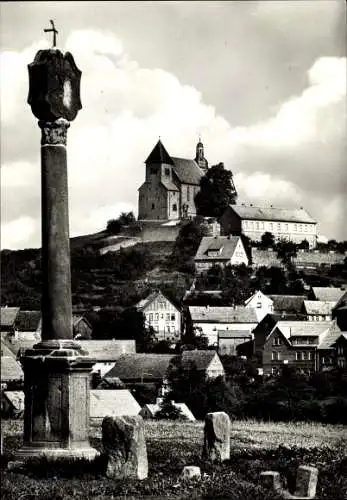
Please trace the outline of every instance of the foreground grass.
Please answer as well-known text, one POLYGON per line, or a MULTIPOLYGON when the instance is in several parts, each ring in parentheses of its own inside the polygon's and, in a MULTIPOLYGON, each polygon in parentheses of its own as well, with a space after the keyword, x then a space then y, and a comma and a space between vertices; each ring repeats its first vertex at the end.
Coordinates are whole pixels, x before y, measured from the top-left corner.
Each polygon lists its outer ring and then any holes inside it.
MULTIPOLYGON (((5 437, 4 447, 5 457, 2 464, 2 499, 16 499, 27 500, 36 498, 53 499, 92 499, 99 500, 111 498, 127 499, 136 498, 226 498, 244 500, 276 500, 274 494, 261 489, 258 482, 260 472, 266 470, 278 470, 291 490, 294 486, 296 467, 301 464, 316 465, 319 469, 318 498, 347 498, 347 460, 345 454, 347 447, 347 429, 342 426, 338 426, 304 423, 261 423, 254 421, 237 421, 232 423, 231 460, 223 465, 212 466, 201 462, 201 455, 203 439, 203 423, 160 422, 146 421, 145 426, 149 464, 149 478, 144 481, 113 481, 103 477, 97 463, 83 467, 76 464, 67 466, 37 463, 25 474, 5 471, 6 463, 15 449, 20 446, 22 438, 22 421, 6 421, 2 423, 5 437), (179 477, 184 465, 200 465, 204 474, 202 480, 185 484, 179 477)), ((100 425, 90 427, 92 445, 102 451, 100 425)))

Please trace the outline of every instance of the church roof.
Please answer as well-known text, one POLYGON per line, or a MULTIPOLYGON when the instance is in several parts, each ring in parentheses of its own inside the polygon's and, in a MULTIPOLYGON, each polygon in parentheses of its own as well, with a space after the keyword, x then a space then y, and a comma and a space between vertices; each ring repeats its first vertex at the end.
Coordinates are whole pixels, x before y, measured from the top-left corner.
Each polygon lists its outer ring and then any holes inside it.
POLYGON ((161 182, 165 189, 169 191, 179 191, 178 187, 170 180, 164 179, 162 179, 161 182))
POLYGON ((160 163, 158 164, 164 163, 173 165, 173 160, 170 156, 160 140, 159 139, 157 143, 150 154, 146 160, 145 163, 151 164, 160 163))
POLYGON ((194 160, 176 157, 172 157, 173 162, 174 166, 174 170, 179 180, 183 184, 200 185, 200 181, 204 174, 197 164, 194 160))
POLYGON ((271 207, 261 207, 241 205, 231 205, 230 208, 242 219, 259 220, 282 221, 287 222, 310 223, 317 223, 303 208, 297 209, 291 209, 271 207))

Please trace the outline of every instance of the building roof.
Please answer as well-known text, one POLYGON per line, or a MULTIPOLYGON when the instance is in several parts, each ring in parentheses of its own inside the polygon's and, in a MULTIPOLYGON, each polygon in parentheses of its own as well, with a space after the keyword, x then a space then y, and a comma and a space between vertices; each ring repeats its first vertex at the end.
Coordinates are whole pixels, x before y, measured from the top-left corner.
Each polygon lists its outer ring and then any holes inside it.
POLYGON ((188 309, 193 322, 230 323, 258 323, 255 308, 246 308, 243 306, 189 306, 188 309))
POLYGON ((231 205, 229 206, 241 219, 258 220, 281 221, 286 222, 311 223, 317 223, 303 208, 297 209, 291 209, 271 207, 261 207, 246 205, 231 205))
POLYGON ((170 180, 166 179, 162 179, 161 182, 165 189, 169 191, 174 191, 178 192, 179 190, 177 186, 170 180))
POLYGON ((273 300, 273 307, 275 311, 284 312, 294 313, 301 314, 302 306, 307 297, 306 296, 288 295, 275 295, 271 294, 267 296, 273 300))
POLYGON ((331 315, 332 313, 332 309, 334 308, 335 302, 325 301, 304 300, 304 307, 306 311, 307 314, 312 315, 331 315))
POLYGON ((183 184, 200 185, 200 181, 204 174, 198 165, 194 160, 176 157, 172 157, 174 164, 174 170, 179 180, 183 184))
POLYGON ((331 349, 333 348, 336 341, 341 335, 342 332, 337 323, 334 319, 330 324, 330 326, 325 333, 321 336, 320 341, 318 347, 319 350, 326 350, 331 349))
POLYGON ((247 305, 255 298, 260 294, 260 296, 263 298, 268 300, 266 301, 273 303, 273 301, 270 297, 266 295, 262 292, 260 290, 256 290, 249 298, 245 300, 244 304, 245 306, 247 305))
POLYGON ((157 143, 148 157, 145 162, 147 164, 155 164, 160 163, 158 164, 164 163, 173 165, 173 161, 162 143, 159 138, 157 143))
POLYGON ((331 287, 312 287, 312 291, 316 299, 322 301, 331 301, 338 302, 339 300, 346 291, 339 288, 331 287))
POLYGON ((132 380, 162 380, 165 378, 167 370, 171 362, 175 355, 138 353, 133 354, 124 354, 117 359, 113 368, 103 376, 105 379, 114 378, 118 378, 123 381, 132 380))
POLYGON ((124 340, 112 339, 110 340, 75 340, 75 342, 81 345, 82 349, 88 352, 88 357, 92 358, 99 362, 110 362, 114 361, 124 354, 129 353, 136 353, 136 345, 135 340, 124 340))
POLYGON ((207 236, 202 238, 198 249, 194 259, 196 261, 210 261, 225 260, 229 260, 233 257, 238 241, 239 243, 240 237, 238 236, 227 236, 207 237, 207 236), (209 251, 217 251, 220 250, 219 256, 208 255, 209 251))
POLYGON ((24 374, 21 365, 13 357, 9 356, 2 356, 1 359, 1 382, 17 381, 24 379, 24 374))
POLYGON ((275 326, 271 331, 277 328, 282 332, 287 339, 292 337, 303 336, 320 336, 329 329, 331 323, 327 322, 322 322, 300 321, 278 321, 275 326))
POLYGON ((75 327, 77 326, 79 322, 83 321, 85 322, 91 327, 90 321, 83 315, 81 315, 73 314, 73 318, 72 316, 73 322, 73 326, 75 327))
POLYGON ((347 307, 347 290, 346 290, 337 302, 334 307, 334 311, 342 310, 343 309, 345 310, 347 307))
POLYGON ((3 338, 3 342, 11 352, 14 359, 18 356, 19 351, 24 351, 28 349, 31 349, 36 343, 37 345, 38 340, 32 339, 20 339, 16 340, 13 338, 10 340, 3 338))
POLYGON ((346 340, 347 342, 347 332, 342 332, 340 336, 337 338, 336 342, 342 340, 346 340))
POLYGON ((131 416, 138 415, 141 409, 140 406, 129 390, 125 389, 115 390, 101 390, 98 389, 90 391, 90 418, 103 418, 106 416, 118 416, 129 415, 131 416))
POLYGON ((137 309, 142 311, 148 307, 155 299, 160 298, 165 300, 169 302, 177 309, 176 305, 174 304, 172 300, 168 299, 160 290, 156 290, 156 291, 151 292, 147 297, 138 302, 135 306, 137 309))
POLYGON ((3 397, 4 397, 10 402, 14 409, 19 411, 24 410, 24 391, 4 391, 3 393, 3 397))
POLYGON ((6 344, 3 340, 2 338, 1 341, 1 357, 5 356, 9 356, 14 358, 16 357, 14 353, 12 351, 6 344))
POLYGON ((1 307, 1 327, 4 328, 9 327, 13 327, 18 314, 20 309, 19 307, 1 307))
POLYGON ((231 339, 246 338, 251 339, 251 337, 250 333, 246 330, 218 330, 218 341, 220 340, 227 339, 231 339))
POLYGON ((213 350, 188 350, 182 352, 181 358, 183 366, 187 366, 191 363, 193 363, 199 371, 205 371, 209 366, 214 357, 219 355, 213 350))
POLYGON ((15 329, 20 332, 33 332, 37 331, 40 327, 41 323, 41 311, 19 311, 19 312, 15 321, 15 329))

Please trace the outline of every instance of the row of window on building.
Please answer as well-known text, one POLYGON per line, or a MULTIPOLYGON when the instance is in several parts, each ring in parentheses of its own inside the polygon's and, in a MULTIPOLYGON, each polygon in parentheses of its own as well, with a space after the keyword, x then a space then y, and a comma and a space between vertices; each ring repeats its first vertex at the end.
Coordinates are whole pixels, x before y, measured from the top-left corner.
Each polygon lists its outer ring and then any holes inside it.
POLYGON ((176 319, 176 314, 174 313, 166 313, 166 317, 164 318, 164 313, 149 313, 148 316, 148 320, 150 323, 154 321, 159 321, 159 319, 165 319, 167 321, 175 321, 176 319))
MULTIPOLYGON (((269 222, 271 223, 267 223, 267 228, 271 233, 275 230, 278 232, 289 232, 289 223, 275 223, 269 222)), ((265 230, 265 223, 262 221, 248 221, 244 221, 245 227, 251 230, 265 230)), ((293 227, 293 231, 302 233, 303 232, 313 232, 313 226, 309 224, 294 224, 290 226, 293 227)))
MULTIPOLYGON (((314 354, 316 354, 312 351, 296 351, 295 353, 295 357, 296 361, 314 360, 314 354)), ((273 351, 272 354, 272 359, 273 361, 277 361, 282 360, 282 353, 278 351, 273 351)))

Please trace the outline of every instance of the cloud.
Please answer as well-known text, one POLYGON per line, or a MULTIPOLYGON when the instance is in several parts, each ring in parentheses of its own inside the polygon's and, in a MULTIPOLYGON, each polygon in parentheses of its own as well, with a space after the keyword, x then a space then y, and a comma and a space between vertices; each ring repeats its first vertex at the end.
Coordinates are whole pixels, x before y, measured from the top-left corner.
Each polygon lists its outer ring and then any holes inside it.
MULTIPOLYGON (((279 104, 267 117, 249 126, 233 128, 223 116, 217 114, 214 107, 205 103, 199 89, 184 84, 175 75, 161 69, 140 67, 125 50, 122 41, 109 32, 102 33, 91 29, 71 32, 63 50, 71 50, 82 73, 81 91, 83 108, 68 131, 68 154, 70 225, 72 236, 103 229, 108 219, 117 217, 121 211, 137 210, 137 190, 144 180, 144 161, 160 135, 170 154, 194 158, 197 136, 202 134, 210 166, 222 160, 233 172, 240 200, 261 204, 272 203, 276 206, 303 206, 321 222, 322 231, 329 237, 346 238, 340 202, 344 176, 346 58, 320 57, 307 70, 306 89, 279 104), (330 203, 324 202, 326 195, 330 203)), ((2 200, 4 217, 3 248, 15 245, 31 246, 40 244, 39 225, 40 187, 39 130, 27 104, 27 64, 32 61, 36 50, 45 46, 42 41, 20 52, 6 52, 2 57, 5 87, 1 89, 2 118, 1 125, 6 144, 2 146, 4 196, 2 200), (18 238, 26 218, 31 222, 18 238)))

